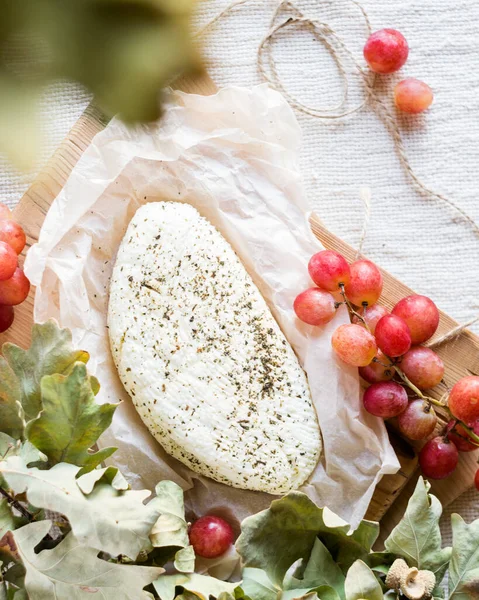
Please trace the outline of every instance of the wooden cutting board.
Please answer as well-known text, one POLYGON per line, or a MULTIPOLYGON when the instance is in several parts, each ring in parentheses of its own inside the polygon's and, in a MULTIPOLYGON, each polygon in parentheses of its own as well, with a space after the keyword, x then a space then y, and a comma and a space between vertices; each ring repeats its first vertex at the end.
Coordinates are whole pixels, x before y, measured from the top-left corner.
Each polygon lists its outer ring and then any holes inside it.
MULTIPOLYGON (((45 216, 51 204, 62 188, 76 163, 95 135, 105 127, 106 121, 98 109, 91 105, 86 110, 18 204, 14 212, 15 218, 25 229, 27 236, 27 249, 37 241, 45 216)), ((390 531, 402 514, 417 477, 417 458, 410 443, 400 438, 392 425, 390 432, 392 442, 401 464, 401 468, 398 474, 384 477, 378 485, 370 505, 367 517, 374 520, 381 520, 383 536, 390 531)), ((479 338, 466 331, 454 341, 437 349, 446 364, 446 380, 448 384, 467 374, 479 374, 479 338)), ((452 477, 443 482, 435 482, 432 489, 445 505, 451 502, 472 485, 473 475, 477 467, 475 453, 462 456, 460 466, 452 477)), ((11 329, 0 337, 0 343, 11 341, 24 347, 29 344, 33 313, 34 289, 27 301, 16 309, 16 319, 11 329)), ((354 259, 354 250, 322 225, 318 217, 313 215, 311 221, 313 231, 324 246, 338 250, 350 260, 354 259)), ((384 282, 383 302, 389 309, 401 298, 413 292, 383 270, 384 282)), ((180 79, 174 86, 188 92, 206 95, 215 93, 217 87, 206 75, 195 79, 180 79)), ((442 313, 438 335, 442 335, 458 324, 442 313)))

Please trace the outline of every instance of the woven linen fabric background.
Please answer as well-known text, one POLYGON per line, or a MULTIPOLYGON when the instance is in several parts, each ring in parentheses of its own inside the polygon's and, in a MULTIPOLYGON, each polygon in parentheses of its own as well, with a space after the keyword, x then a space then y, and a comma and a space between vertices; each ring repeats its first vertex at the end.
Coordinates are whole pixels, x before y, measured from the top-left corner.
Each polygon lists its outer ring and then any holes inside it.
MULTIPOLYGON (((298 112, 297 116, 303 132, 303 146, 299 163, 308 197, 326 226, 353 245, 357 245, 363 221, 363 208, 358 190, 366 185, 372 191, 372 213, 364 250, 365 254, 417 291, 431 296, 441 308, 461 322, 479 313, 479 237, 451 208, 416 192, 399 161, 390 135, 378 115, 367 107, 346 119, 331 121, 316 119, 298 112)), ((452 199, 479 222, 479 62, 479 3, 475 0, 432 0, 393 2, 389 0, 360 0, 369 15, 373 30, 392 26, 405 34, 410 46, 409 60, 399 74, 380 77, 378 88, 381 97, 390 104, 394 83, 405 76, 414 76, 427 82, 435 91, 435 103, 427 114, 415 117, 396 115, 413 169, 429 186, 452 199)), ((219 86, 231 84, 252 86, 261 82, 256 66, 256 52, 277 4, 276 0, 252 0, 227 15, 203 37, 208 72, 219 86)), ((279 72, 288 90, 304 103, 314 106, 331 106, 337 104, 341 89, 337 67, 323 45, 307 29, 294 26, 285 30, 278 36, 273 49, 279 72)), ((67 83, 54 85, 46 92, 41 109, 41 121, 46 140, 36 169, 43 164, 88 104, 89 93, 75 85, 67 83)), ((367 35, 364 20, 357 6, 350 0, 295 0, 302 11, 331 25, 362 63, 362 48, 367 35)), ((0 182, 3 198, 13 207, 36 174, 21 175, 0 162, 0 182)), ((447 509, 443 522, 446 541, 450 541, 449 514, 457 510, 468 522, 479 516, 478 493, 472 489, 447 509)), ((229 0, 206 0, 198 5, 195 25, 200 28, 229 4, 229 0)), ((352 104, 362 101, 361 89, 352 75, 351 84, 352 104)))

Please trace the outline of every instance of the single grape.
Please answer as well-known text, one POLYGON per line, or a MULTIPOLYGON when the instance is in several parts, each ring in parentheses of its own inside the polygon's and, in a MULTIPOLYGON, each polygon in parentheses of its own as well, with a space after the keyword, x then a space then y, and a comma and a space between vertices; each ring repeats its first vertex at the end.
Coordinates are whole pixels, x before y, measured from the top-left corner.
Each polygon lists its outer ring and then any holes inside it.
POLYGON ((360 367, 358 370, 361 377, 366 381, 370 383, 374 383, 391 380, 396 372, 394 367, 389 365, 389 360, 379 349, 374 360, 368 365, 364 367, 360 367))
POLYGON ((443 479, 451 475, 457 466, 458 462, 458 451, 455 445, 446 438, 439 436, 427 442, 419 454, 419 463, 423 473, 427 477, 431 479, 443 479))
POLYGON ((432 350, 429 348, 418 346, 410 349, 401 359, 400 368, 414 385, 423 390, 429 389, 434 387, 441 382, 444 375, 444 364, 441 358, 432 350))
POLYGON ((23 270, 19 267, 17 267, 13 275, 10 279, 4 281, 0 281, 0 305, 14 306, 22 303, 27 298, 30 288, 30 283, 24 274, 23 270))
POLYGON ((357 306, 370 306, 375 304, 381 295, 383 284, 383 279, 380 271, 376 265, 370 261, 365 259, 353 262, 350 267, 350 281, 345 287, 346 294, 351 303, 357 306))
MULTIPOLYGON (((370 332, 374 335, 376 326, 378 321, 385 315, 389 314, 387 309, 383 306, 378 304, 374 304, 374 305, 363 308, 360 313, 369 328, 370 332)), ((358 317, 354 316, 352 321, 359 324, 362 322, 358 317)))
POLYGON ((412 440, 423 440, 430 436, 433 432, 437 423, 437 417, 433 409, 430 404, 419 399, 410 402, 405 411, 398 416, 398 423, 400 431, 407 437, 412 440))
POLYGON ((311 278, 317 286, 325 290, 333 292, 338 290, 341 285, 345 285, 349 282, 350 276, 350 268, 345 258, 337 252, 332 250, 324 250, 313 255, 310 260, 308 266, 308 270, 311 278))
POLYGON ((12 215, 11 211, 9 207, 3 203, 0 203, 0 220, 7 219, 12 219, 12 215))
POLYGON ((390 381, 373 383, 365 392, 363 398, 364 407, 370 413, 374 415, 385 419, 394 417, 399 415, 408 407, 408 397, 406 392, 400 384, 390 381))
POLYGON ((381 318, 376 325, 375 336, 378 346, 388 357, 396 357, 401 356, 409 350, 411 345, 411 337, 408 326, 404 320, 397 316, 391 314, 381 318))
MULTIPOLYGON (((479 444, 474 443, 469 436, 467 431, 463 428, 461 424, 452 419, 447 426, 448 433, 447 434, 448 439, 454 443, 460 452, 469 452, 479 450, 479 444)), ((479 419, 476 422, 469 425, 470 428, 475 434, 479 436, 479 419)))
POLYGON ((477 490, 479 491, 479 468, 476 472, 474 480, 474 484, 477 490))
POLYGON ((394 99, 396 107, 403 112, 414 114, 420 113, 429 108, 433 101, 433 93, 431 89, 426 83, 414 78, 408 78, 396 84, 394 91, 394 99))
POLYGON ((10 279, 13 275, 17 267, 18 263, 18 257, 16 253, 13 248, 4 242, 0 241, 0 281, 10 279))
POLYGON ((409 50, 407 41, 399 31, 387 28, 374 32, 368 39, 364 47, 363 53, 366 60, 371 69, 375 72, 385 74, 394 72, 400 69, 405 63, 407 59, 409 50))
POLYGON ((377 346, 373 336, 362 326, 354 324, 344 324, 337 328, 332 337, 332 347, 341 360, 350 365, 358 367, 366 366, 372 361, 376 354, 377 350, 377 346))
POLYGON ((435 332, 439 323, 439 312, 436 306, 432 300, 425 296, 419 295, 411 295, 400 300, 392 310, 392 314, 396 315, 405 320, 409 327, 412 341, 414 345, 420 344, 428 340, 435 332))
POLYGON ((14 310, 12 306, 0 306, 0 333, 4 332, 13 324, 14 318, 14 310))
POLYGON ((13 220, 4 219, 0 221, 0 240, 11 246, 17 254, 20 254, 26 245, 26 236, 22 227, 13 220))
POLYGON ((450 410, 453 415, 457 419, 466 423, 471 423, 479 419, 479 376, 467 376, 458 381, 453 387, 449 395, 448 404, 450 410))
POLYGON ((304 291, 297 296, 294 302, 294 310, 298 318, 309 325, 318 326, 324 325, 333 319, 336 312, 336 307, 334 298, 330 293, 315 287, 316 288, 310 288, 304 291))
POLYGON ((233 543, 234 539, 234 532, 228 522, 221 518, 214 516, 204 516, 195 521, 191 527, 189 533, 189 540, 197 555, 206 558, 215 558, 225 553, 233 543))

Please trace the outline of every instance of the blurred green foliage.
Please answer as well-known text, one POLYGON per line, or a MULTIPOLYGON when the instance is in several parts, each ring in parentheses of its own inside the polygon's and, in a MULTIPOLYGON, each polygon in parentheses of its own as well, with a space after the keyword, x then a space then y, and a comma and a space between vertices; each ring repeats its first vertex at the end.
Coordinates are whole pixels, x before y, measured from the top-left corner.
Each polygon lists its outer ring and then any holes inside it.
POLYGON ((16 164, 25 167, 33 163, 39 142, 39 133, 35 123, 36 105, 45 85, 59 79, 78 81, 92 91, 98 105, 109 116, 117 114, 127 122, 148 122, 158 118, 161 111, 159 92, 175 75, 199 69, 199 60, 193 46, 188 23, 195 0, 0 0, 0 152, 7 153, 16 164))

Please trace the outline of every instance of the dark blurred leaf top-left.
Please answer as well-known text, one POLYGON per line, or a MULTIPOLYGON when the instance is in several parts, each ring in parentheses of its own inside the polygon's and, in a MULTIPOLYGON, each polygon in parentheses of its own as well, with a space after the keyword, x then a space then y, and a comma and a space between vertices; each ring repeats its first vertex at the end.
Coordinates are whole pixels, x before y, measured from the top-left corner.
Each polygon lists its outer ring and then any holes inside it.
POLYGON ((160 90, 177 75, 199 69, 199 61, 192 42, 189 25, 194 0, 2 0, 0 6, 0 152, 5 153, 19 166, 27 167, 33 162, 39 143, 38 125, 35 118, 37 102, 45 85, 60 79, 78 81, 92 92, 98 105, 109 116, 117 114, 127 122, 148 122, 156 119, 161 115, 160 90))

